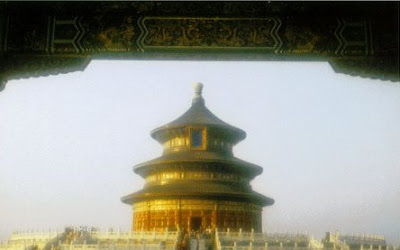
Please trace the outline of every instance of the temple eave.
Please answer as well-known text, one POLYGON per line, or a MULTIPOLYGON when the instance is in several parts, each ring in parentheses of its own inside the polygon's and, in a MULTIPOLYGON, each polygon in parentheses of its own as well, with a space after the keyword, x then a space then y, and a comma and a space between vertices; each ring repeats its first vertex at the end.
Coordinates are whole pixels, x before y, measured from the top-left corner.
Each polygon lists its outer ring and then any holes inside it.
MULTIPOLYGON (((252 178, 259 175, 263 172, 263 168, 257 165, 249 163, 233 157, 231 159, 217 158, 204 159, 204 153, 201 158, 197 156, 198 159, 193 158, 191 159, 169 159, 163 156, 150 161, 145 162, 137 165, 133 167, 133 171, 137 174, 142 176, 146 175, 150 171, 160 171, 163 169, 155 169, 151 167, 159 167, 157 168, 166 167, 170 167, 173 165, 191 163, 198 163, 203 165, 208 164, 221 164, 236 170, 238 170, 244 174, 249 176, 252 178)), ((202 167, 192 167, 194 168, 203 169, 202 167)), ((187 166, 186 169, 190 169, 187 166)))
POLYGON ((227 138, 231 138, 231 141, 235 144, 245 139, 246 137, 246 132, 238 128, 232 126, 226 127, 222 125, 214 125, 216 124, 208 125, 200 123, 188 123, 190 124, 180 125, 165 125, 161 127, 155 129, 150 132, 151 136, 155 139, 162 142, 166 139, 164 138, 166 134, 173 130, 186 129, 191 126, 195 127, 200 126, 204 126, 206 125, 207 127, 219 130, 223 133, 227 134, 227 138))
POLYGON ((204 193, 196 192, 175 194, 167 193, 140 193, 140 191, 120 198, 123 203, 131 205, 137 202, 149 200, 159 199, 185 199, 183 198, 197 199, 224 200, 228 201, 237 200, 235 201, 253 202, 263 207, 273 205, 275 201, 271 198, 267 197, 256 192, 249 193, 233 193, 229 194, 213 193, 204 193))

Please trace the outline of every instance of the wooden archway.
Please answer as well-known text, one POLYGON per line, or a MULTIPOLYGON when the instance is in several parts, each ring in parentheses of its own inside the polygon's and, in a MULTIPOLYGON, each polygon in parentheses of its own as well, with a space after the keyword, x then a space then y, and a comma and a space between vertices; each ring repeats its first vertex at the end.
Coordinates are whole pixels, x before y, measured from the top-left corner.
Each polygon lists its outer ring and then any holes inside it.
POLYGON ((92 59, 141 59, 222 60, 327 61, 336 72, 391 81, 399 81, 399 48, 398 38, 399 2, 206 2, 89 2, 0 2, 0 82, 4 85, 7 80, 70 72, 84 69, 92 59))

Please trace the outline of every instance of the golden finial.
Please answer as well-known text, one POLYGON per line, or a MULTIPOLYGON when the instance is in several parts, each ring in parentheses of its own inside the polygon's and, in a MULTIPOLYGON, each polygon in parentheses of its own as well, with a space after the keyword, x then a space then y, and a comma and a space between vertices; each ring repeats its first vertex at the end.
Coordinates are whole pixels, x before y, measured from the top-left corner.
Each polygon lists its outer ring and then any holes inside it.
POLYGON ((193 84, 194 94, 193 101, 192 99, 192 104, 198 103, 200 104, 204 104, 204 100, 202 96, 202 94, 203 84, 199 82, 193 84))

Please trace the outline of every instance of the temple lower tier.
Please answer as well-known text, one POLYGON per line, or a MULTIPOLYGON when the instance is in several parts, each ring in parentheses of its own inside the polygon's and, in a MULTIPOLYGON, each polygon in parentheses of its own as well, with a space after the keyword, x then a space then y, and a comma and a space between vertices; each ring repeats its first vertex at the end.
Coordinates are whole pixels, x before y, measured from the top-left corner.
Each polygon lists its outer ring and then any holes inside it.
POLYGON ((197 231, 212 230, 216 229, 224 231, 228 229, 235 231, 239 230, 261 232, 262 230, 261 220, 262 212, 262 206, 248 202, 238 201, 212 200, 198 199, 158 199, 156 200, 138 202, 133 204, 133 209, 134 213, 133 220, 133 231, 149 231, 154 230, 159 231, 163 231, 167 230, 172 231, 176 230, 187 231, 197 231))

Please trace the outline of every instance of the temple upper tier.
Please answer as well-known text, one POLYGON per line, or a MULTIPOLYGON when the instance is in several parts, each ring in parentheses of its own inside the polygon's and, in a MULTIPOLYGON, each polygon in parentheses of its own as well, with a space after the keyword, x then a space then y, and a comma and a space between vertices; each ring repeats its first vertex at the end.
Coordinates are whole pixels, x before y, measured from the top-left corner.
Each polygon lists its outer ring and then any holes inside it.
POLYGON ((183 149, 204 149, 207 147, 208 150, 213 151, 216 149, 225 148, 231 151, 231 147, 246 137, 245 131, 230 125, 226 123, 217 117, 205 106, 205 102, 202 96, 202 90, 203 86, 200 82, 195 85, 195 94, 192 102, 192 106, 181 116, 175 120, 167 124, 156 129, 151 132, 152 137, 165 145, 167 150, 172 148, 179 152, 183 149), (189 140, 180 145, 176 145, 171 141, 176 138, 176 132, 189 140), (213 133, 207 136, 205 128, 215 133, 213 133), (185 131, 189 126, 192 131, 185 131), (190 136, 186 133, 179 133, 183 131, 184 132, 190 132, 190 136), (218 147, 222 145, 227 147, 218 147))

